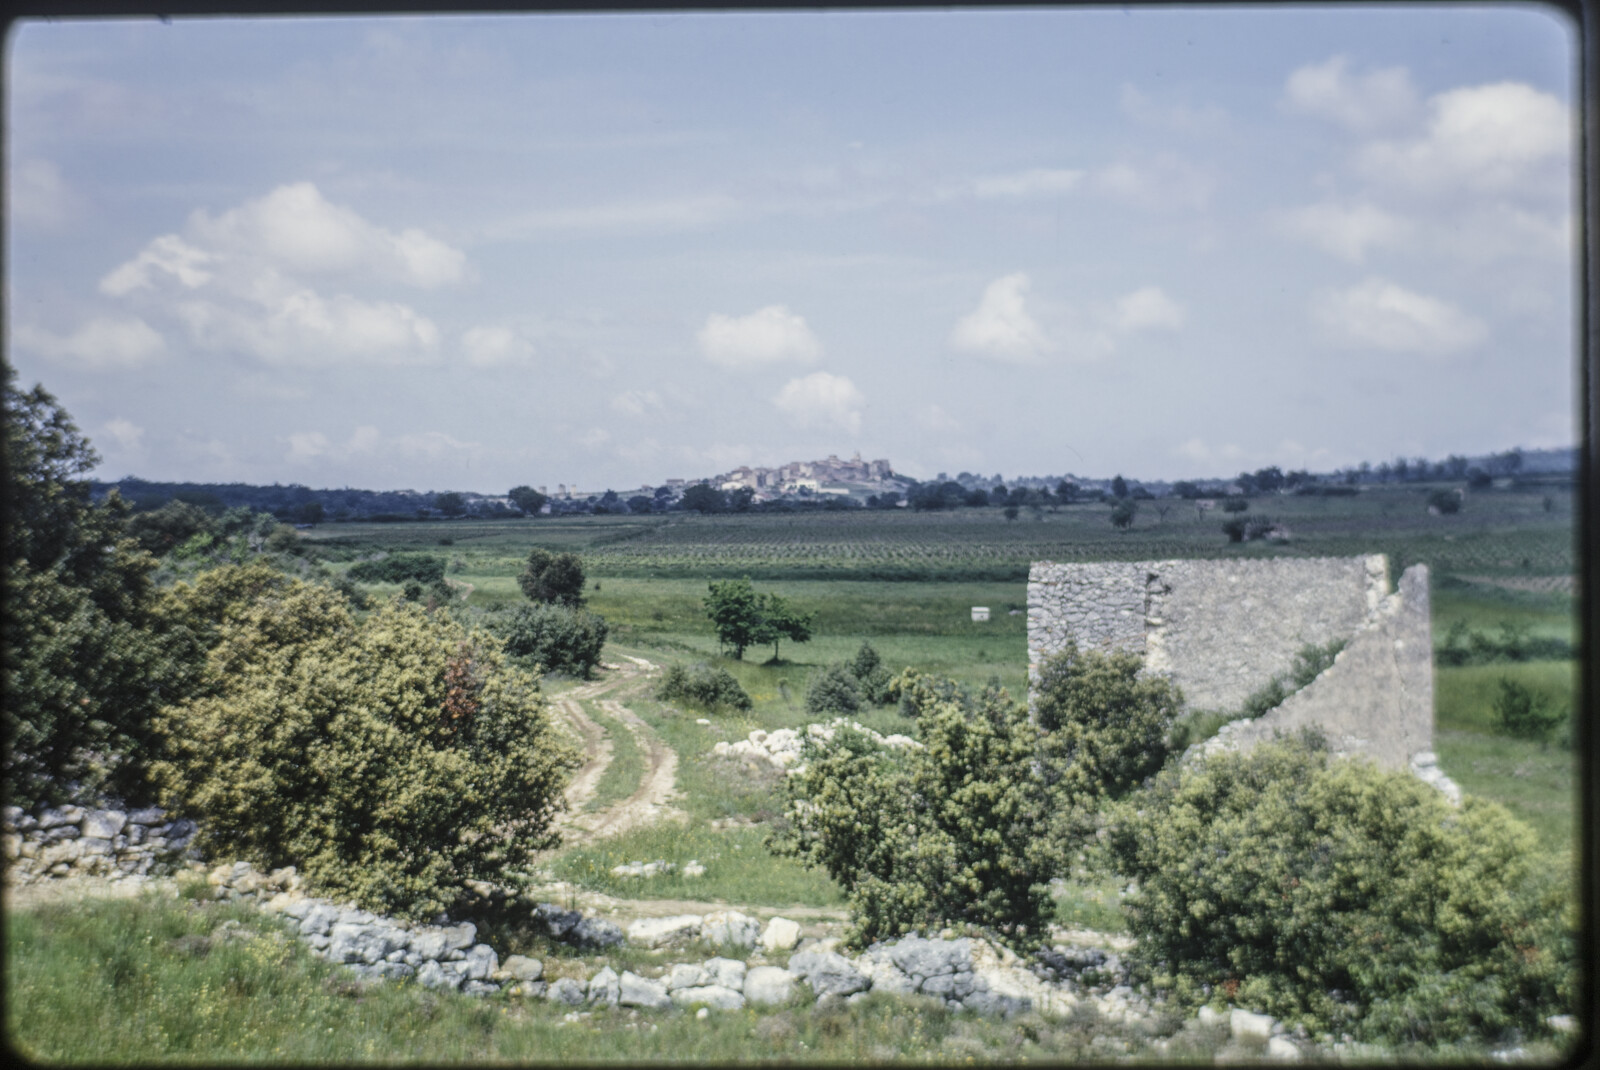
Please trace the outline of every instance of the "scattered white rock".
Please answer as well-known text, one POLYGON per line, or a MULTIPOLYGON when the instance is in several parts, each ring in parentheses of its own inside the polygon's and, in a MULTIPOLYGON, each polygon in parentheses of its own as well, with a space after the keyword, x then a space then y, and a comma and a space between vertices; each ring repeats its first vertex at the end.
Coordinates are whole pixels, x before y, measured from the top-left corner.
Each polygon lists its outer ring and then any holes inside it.
POLYGON ((673 1001, 669 995, 666 986, 658 981, 643 978, 630 971, 624 971, 619 982, 619 1002, 621 1006, 639 1007, 647 1009, 662 1009, 671 1006, 673 1001))
POLYGON ((1268 1039, 1266 1051, 1267 1058, 1279 1061, 1296 1062, 1302 1060, 1303 1054, 1298 1046, 1286 1036, 1273 1036, 1268 1039))
POLYGON ((706 871, 706 867, 697 860, 691 860, 684 865, 682 872, 682 876, 686 878, 697 878, 703 876, 706 871))

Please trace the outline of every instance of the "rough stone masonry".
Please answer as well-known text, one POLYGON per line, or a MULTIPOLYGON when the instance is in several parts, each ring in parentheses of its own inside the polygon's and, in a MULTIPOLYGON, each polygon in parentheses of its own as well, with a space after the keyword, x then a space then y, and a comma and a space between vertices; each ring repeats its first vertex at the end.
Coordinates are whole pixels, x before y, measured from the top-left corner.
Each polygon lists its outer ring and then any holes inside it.
POLYGON ((1143 657, 1147 670, 1167 676, 1183 690, 1186 709, 1238 710, 1252 693, 1291 670, 1296 654, 1308 645, 1346 642, 1333 665, 1277 708, 1255 720, 1235 721, 1218 734, 1218 745, 1247 747, 1280 731, 1321 727, 1338 753, 1367 755, 1384 768, 1411 771, 1440 782, 1432 755, 1433 683, 1428 574, 1425 564, 1408 568, 1391 594, 1385 554, 1346 558, 1294 558, 1033 564, 1029 574, 1028 617, 1030 672, 1072 640, 1082 649, 1131 651, 1143 657))

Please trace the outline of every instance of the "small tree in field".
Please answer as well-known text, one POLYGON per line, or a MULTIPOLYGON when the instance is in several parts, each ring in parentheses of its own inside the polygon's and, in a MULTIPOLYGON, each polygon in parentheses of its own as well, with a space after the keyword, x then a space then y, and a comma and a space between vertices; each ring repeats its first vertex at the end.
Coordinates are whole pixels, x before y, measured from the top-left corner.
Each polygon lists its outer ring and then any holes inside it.
POLYGON ((573 609, 581 606, 584 600, 582 594, 585 578, 581 561, 574 553, 553 554, 536 546, 530 553, 525 567, 519 579, 519 585, 526 596, 533 602, 561 604, 573 609))
POLYGON ((763 641, 773 643, 773 662, 779 661, 779 641, 785 638, 797 643, 805 643, 811 639, 811 628, 814 617, 796 610, 782 597, 774 593, 763 595, 761 608, 765 621, 765 633, 763 641))
POLYGON ((526 514, 530 516, 537 516, 547 500, 547 496, 526 485, 522 485, 513 488, 508 492, 508 496, 514 504, 526 514))
POLYGON ((1111 510, 1110 519, 1113 526, 1122 531, 1129 530, 1138 511, 1138 504, 1131 498, 1122 497, 1116 499, 1111 510))
POLYGON ((765 629, 766 620, 763 610, 763 600, 754 591, 750 581, 747 577, 740 580, 714 581, 709 584, 709 592, 704 602, 707 614, 714 624, 720 644, 734 648, 736 658, 742 660, 743 651, 749 646, 769 641, 765 629))

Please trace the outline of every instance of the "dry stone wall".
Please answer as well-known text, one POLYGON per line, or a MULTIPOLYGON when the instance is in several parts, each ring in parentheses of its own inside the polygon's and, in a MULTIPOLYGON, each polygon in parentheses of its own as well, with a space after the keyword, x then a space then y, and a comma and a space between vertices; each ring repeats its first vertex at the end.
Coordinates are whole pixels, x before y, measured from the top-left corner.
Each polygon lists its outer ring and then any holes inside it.
POLYGON ((1267 716, 1227 726, 1217 744, 1246 746, 1277 732, 1312 726, 1325 730, 1340 753, 1364 753, 1388 769, 1431 767, 1433 703, 1432 651, 1427 568, 1419 565, 1407 570, 1394 593, 1388 591, 1388 563, 1384 554, 1358 557, 1035 564, 1031 569, 1028 598, 1030 670, 1074 641, 1080 649, 1125 650, 1141 655, 1148 671, 1165 675, 1182 689, 1186 709, 1239 710, 1247 698, 1277 677, 1287 677, 1301 648, 1341 641, 1347 644, 1330 669, 1267 716))

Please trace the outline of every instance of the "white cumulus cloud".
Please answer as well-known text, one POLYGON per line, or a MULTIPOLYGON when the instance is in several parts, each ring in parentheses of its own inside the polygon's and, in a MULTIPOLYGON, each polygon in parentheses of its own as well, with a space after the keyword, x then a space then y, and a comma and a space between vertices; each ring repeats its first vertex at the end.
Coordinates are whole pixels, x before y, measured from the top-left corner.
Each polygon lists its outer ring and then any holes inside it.
POLYGON ((862 419, 861 410, 865 403, 865 397, 849 378, 819 371, 787 383, 774 400, 774 404, 798 427, 828 430, 840 430, 853 434, 859 431, 862 419))
MULTIPOLYGON (((214 352, 244 353, 273 364, 313 364, 345 360, 393 364, 425 363, 435 358, 440 334, 433 322, 406 303, 343 291, 343 287, 408 285, 428 289, 459 280, 465 275, 465 255, 416 228, 392 231, 369 222, 351 209, 328 202, 311 182, 279 187, 264 197, 212 217, 202 210, 192 214, 183 233, 160 235, 100 280, 101 293, 134 305, 148 316, 175 319, 198 347, 214 352), (314 276, 340 275, 340 292, 327 292, 305 281, 314 276)), ((517 347, 488 329, 483 335, 470 332, 462 344, 470 362, 490 362, 516 355, 517 347)))
POLYGON ((1411 291, 1375 276, 1349 289, 1325 291, 1313 300, 1312 315, 1335 340, 1349 346, 1437 356, 1468 349, 1482 342, 1489 334, 1484 323, 1447 302, 1411 291))
POLYGON ((1186 310, 1157 286, 1146 286, 1124 296, 1117 302, 1114 314, 1114 325, 1119 330, 1129 332, 1151 329, 1175 329, 1182 326, 1186 318, 1186 310))
POLYGON ((139 317, 118 318, 94 317, 69 334, 61 335, 30 325, 23 325, 17 328, 14 340, 19 347, 52 358, 79 362, 97 368, 132 368, 146 365, 166 350, 163 336, 139 317))
POLYGON ((1119 161, 1096 171, 1093 176, 1094 188, 1103 195, 1131 206, 1150 211, 1172 211, 1199 210, 1207 205, 1216 185, 1215 174, 1189 160, 1171 153, 1161 153, 1149 159, 1137 161, 1119 161))
POLYGON ((460 281, 465 275, 466 254, 416 228, 394 232, 369 222, 351 209, 328 202, 313 183, 303 182, 278 187, 263 197, 211 218, 203 209, 191 216, 188 229, 198 245, 226 253, 240 253, 260 258, 285 270, 312 273, 357 272, 429 288, 460 281))
POLYGON ((1335 55, 1323 63, 1304 66, 1291 73, 1285 85, 1284 104, 1291 110, 1327 119, 1358 133, 1365 133, 1406 122, 1414 116, 1418 105, 1417 94, 1404 67, 1391 67, 1356 75, 1349 74, 1347 56, 1335 55))
POLYGON ((1280 218, 1280 227, 1284 232, 1309 242, 1318 248, 1353 263, 1363 263, 1369 248, 1397 246, 1411 236, 1414 228, 1409 221, 1365 201, 1353 203, 1323 202, 1306 206, 1288 213, 1280 218))
POLYGON ((1429 100, 1426 130, 1414 139, 1378 141, 1363 147, 1358 164, 1365 174, 1392 184, 1425 191, 1459 188, 1491 193, 1537 192, 1552 189, 1563 194, 1575 136, 1574 121, 1566 105, 1553 96, 1521 83, 1507 82, 1460 88, 1436 95, 1429 100))
POLYGON ((956 349, 996 359, 1018 362, 1032 362, 1051 347, 1049 341, 1025 307, 1025 296, 1030 284, 1026 273, 1018 272, 1003 276, 987 286, 977 308, 957 321, 949 342, 956 349))
POLYGON ((696 337, 705 358, 724 367, 734 368, 791 361, 808 364, 818 358, 821 346, 803 319, 783 305, 770 305, 741 318, 712 313, 696 337))

